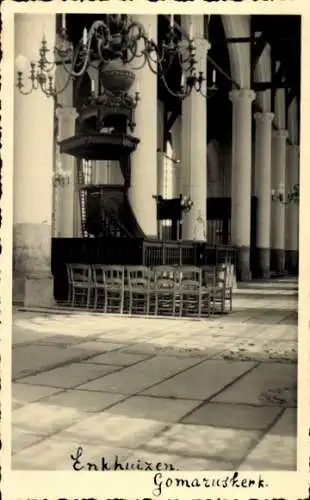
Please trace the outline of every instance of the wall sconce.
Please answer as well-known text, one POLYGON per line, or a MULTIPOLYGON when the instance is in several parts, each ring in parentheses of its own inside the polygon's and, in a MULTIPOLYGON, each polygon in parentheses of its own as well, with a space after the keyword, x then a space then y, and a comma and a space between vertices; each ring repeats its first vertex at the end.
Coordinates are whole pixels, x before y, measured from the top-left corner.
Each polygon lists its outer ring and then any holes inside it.
POLYGON ((182 211, 187 212, 189 212, 194 204, 190 197, 185 195, 180 194, 180 203, 182 211))
POLYGON ((69 185, 71 180, 71 173, 67 171, 63 170, 62 165, 60 158, 60 155, 59 146, 57 143, 56 150, 56 162, 55 169, 53 175, 53 183, 55 187, 69 185))
POLYGON ((271 190, 271 198, 273 202, 278 202, 284 205, 290 204, 291 202, 298 203, 299 201, 299 184, 295 184, 292 189, 292 190, 287 193, 286 197, 285 192, 284 186, 282 183, 279 188, 271 190))

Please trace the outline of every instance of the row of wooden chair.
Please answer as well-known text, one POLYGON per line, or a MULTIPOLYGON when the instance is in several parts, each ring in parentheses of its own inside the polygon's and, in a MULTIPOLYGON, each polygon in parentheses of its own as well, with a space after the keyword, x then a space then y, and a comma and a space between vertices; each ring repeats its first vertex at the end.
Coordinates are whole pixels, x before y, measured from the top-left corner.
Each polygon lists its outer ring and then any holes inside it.
POLYGON ((205 267, 201 268, 190 266, 157 266, 153 268, 142 266, 134 266, 67 264, 69 291, 68 301, 71 306, 83 306, 108 313, 122 313, 148 315, 191 316, 202 317, 218 312, 225 313, 227 301, 231 312, 232 308, 232 298, 233 276, 230 266, 205 267))

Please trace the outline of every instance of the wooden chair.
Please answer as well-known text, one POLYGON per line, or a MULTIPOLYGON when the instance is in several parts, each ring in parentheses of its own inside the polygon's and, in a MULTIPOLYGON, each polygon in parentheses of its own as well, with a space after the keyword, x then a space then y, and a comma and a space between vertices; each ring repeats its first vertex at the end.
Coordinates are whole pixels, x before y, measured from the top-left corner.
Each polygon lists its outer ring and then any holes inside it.
POLYGON ((91 296, 94 289, 94 283, 93 283, 91 266, 84 264, 75 264, 67 263, 67 271, 69 286, 69 295, 68 299, 70 304, 72 307, 77 306, 81 307, 85 306, 89 309, 91 301, 91 296))
POLYGON ((128 313, 132 314, 136 313, 149 315, 150 307, 150 289, 151 275, 150 268, 143 266, 126 266, 126 276, 127 280, 125 288, 125 292, 128 296, 128 313))
POLYGON ((94 286, 94 309, 100 309, 105 310, 105 276, 106 266, 100 264, 96 264, 92 266, 92 270, 94 286))
POLYGON ((203 287, 202 278, 202 272, 201 268, 190 266, 180 268, 180 275, 178 295, 179 295, 179 316, 195 316, 199 318, 202 316, 209 316, 210 312, 210 291, 205 287, 203 287))
POLYGON ((112 265, 110 266, 105 266, 104 273, 104 291, 105 295, 104 312, 115 312, 123 315, 124 307, 124 279, 125 275, 124 266, 112 265))
POLYGON ((178 267, 174 266, 166 266, 163 265, 154 267, 154 285, 150 288, 150 292, 154 297, 154 315, 163 315, 176 316, 176 301, 179 284, 179 280, 180 272, 178 267))
POLYGON ((230 263, 226 265, 226 270, 225 291, 225 307, 228 300, 229 306, 229 312, 232 312, 233 304, 232 305, 233 294, 233 290, 235 275, 235 270, 234 266, 230 261, 230 263))
POLYGON ((205 283, 207 287, 210 291, 211 305, 211 312, 215 313, 218 309, 221 314, 226 313, 226 302, 229 301, 229 312, 233 311, 232 310, 232 299, 233 277, 233 272, 228 274, 228 269, 231 269, 231 267, 224 264, 219 264, 216 266, 212 266, 212 268, 209 266, 204 266, 203 270, 205 283))

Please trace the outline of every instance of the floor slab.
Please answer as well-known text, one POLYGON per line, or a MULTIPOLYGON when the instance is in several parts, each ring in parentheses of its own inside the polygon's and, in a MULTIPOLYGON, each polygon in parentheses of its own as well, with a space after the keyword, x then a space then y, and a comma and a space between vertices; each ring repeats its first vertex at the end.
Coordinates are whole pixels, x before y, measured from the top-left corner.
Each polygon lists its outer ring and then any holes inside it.
POLYGON ((239 404, 211 403, 209 402, 204 404, 183 419, 182 418, 182 423, 189 424, 235 429, 256 430, 267 430, 273 423, 276 419, 283 411, 281 407, 268 407, 264 406, 258 408, 250 405, 239 404))
POLYGON ((13 449, 13 468, 23 470, 71 470, 78 451, 82 449, 80 463, 85 471, 90 463, 92 470, 120 467, 136 470, 148 461, 155 467, 157 463, 182 470, 293 470, 296 465, 297 345, 297 298, 285 281, 277 281, 276 289, 263 285, 257 290, 244 287, 241 294, 234 293, 232 314, 221 315, 200 321, 161 318, 125 317, 97 314, 91 311, 64 313, 13 311, 13 373, 21 376, 13 385, 12 439, 13 449))
POLYGON ((239 362, 234 363, 227 361, 206 360, 194 367, 159 384, 143 392, 143 394, 166 397, 184 398, 193 399, 204 400, 210 397, 230 384, 237 378, 243 375, 254 367, 255 363, 239 362))
POLYGON ((133 396, 118 404, 109 410, 110 415, 114 414, 129 417, 148 419, 164 422, 176 422, 199 405, 199 401, 163 398, 158 398, 143 396, 133 396))
POLYGON ((144 444, 146 449, 153 452, 159 452, 165 450, 166 452, 173 453, 187 457, 187 456, 206 459, 225 461, 236 464, 246 456, 251 448, 259 439, 262 435, 261 431, 253 430, 230 429, 219 427, 204 426, 185 424, 176 424, 144 444))
POLYGON ((24 383, 67 389, 72 388, 119 369, 119 366, 107 365, 98 365, 87 363, 72 363, 69 365, 49 370, 39 374, 23 378, 24 383))
MULTIPOLYGON (((268 391, 275 390, 275 391, 287 388, 292 390, 289 394, 293 394, 294 389, 296 385, 297 373, 297 366, 294 364, 268 363, 262 363, 248 374, 228 388, 213 398, 212 402, 239 403, 255 405, 261 405, 274 404, 272 397, 268 398, 268 391)), ((288 401, 283 400, 282 405, 296 406, 296 401, 289 397, 288 401)), ((276 403, 280 403, 279 399, 276 403)))
POLYGON ((193 358, 178 358, 159 356, 142 362, 134 366, 128 367, 118 372, 81 385, 79 388, 84 390, 103 391, 108 391, 126 394, 131 394, 139 392, 151 386, 188 368, 198 362, 193 358))
POLYGON ((245 470, 283 470, 294 471, 297 467, 297 444, 296 433, 297 429, 296 412, 291 409, 286 409, 281 417, 278 421, 262 439, 241 464, 240 469, 245 470))

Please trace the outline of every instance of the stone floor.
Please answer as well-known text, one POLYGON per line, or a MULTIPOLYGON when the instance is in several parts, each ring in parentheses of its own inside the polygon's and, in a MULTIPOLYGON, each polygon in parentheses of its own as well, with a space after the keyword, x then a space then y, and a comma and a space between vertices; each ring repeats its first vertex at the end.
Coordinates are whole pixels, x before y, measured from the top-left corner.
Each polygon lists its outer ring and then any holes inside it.
POLYGON ((73 466, 87 470, 127 469, 242 470, 296 470, 297 290, 296 280, 283 279, 267 284, 260 284, 244 287, 235 293, 233 314, 200 321, 191 320, 113 317, 87 312, 34 312, 15 310, 13 320, 13 370, 12 469, 72 470, 73 466))

